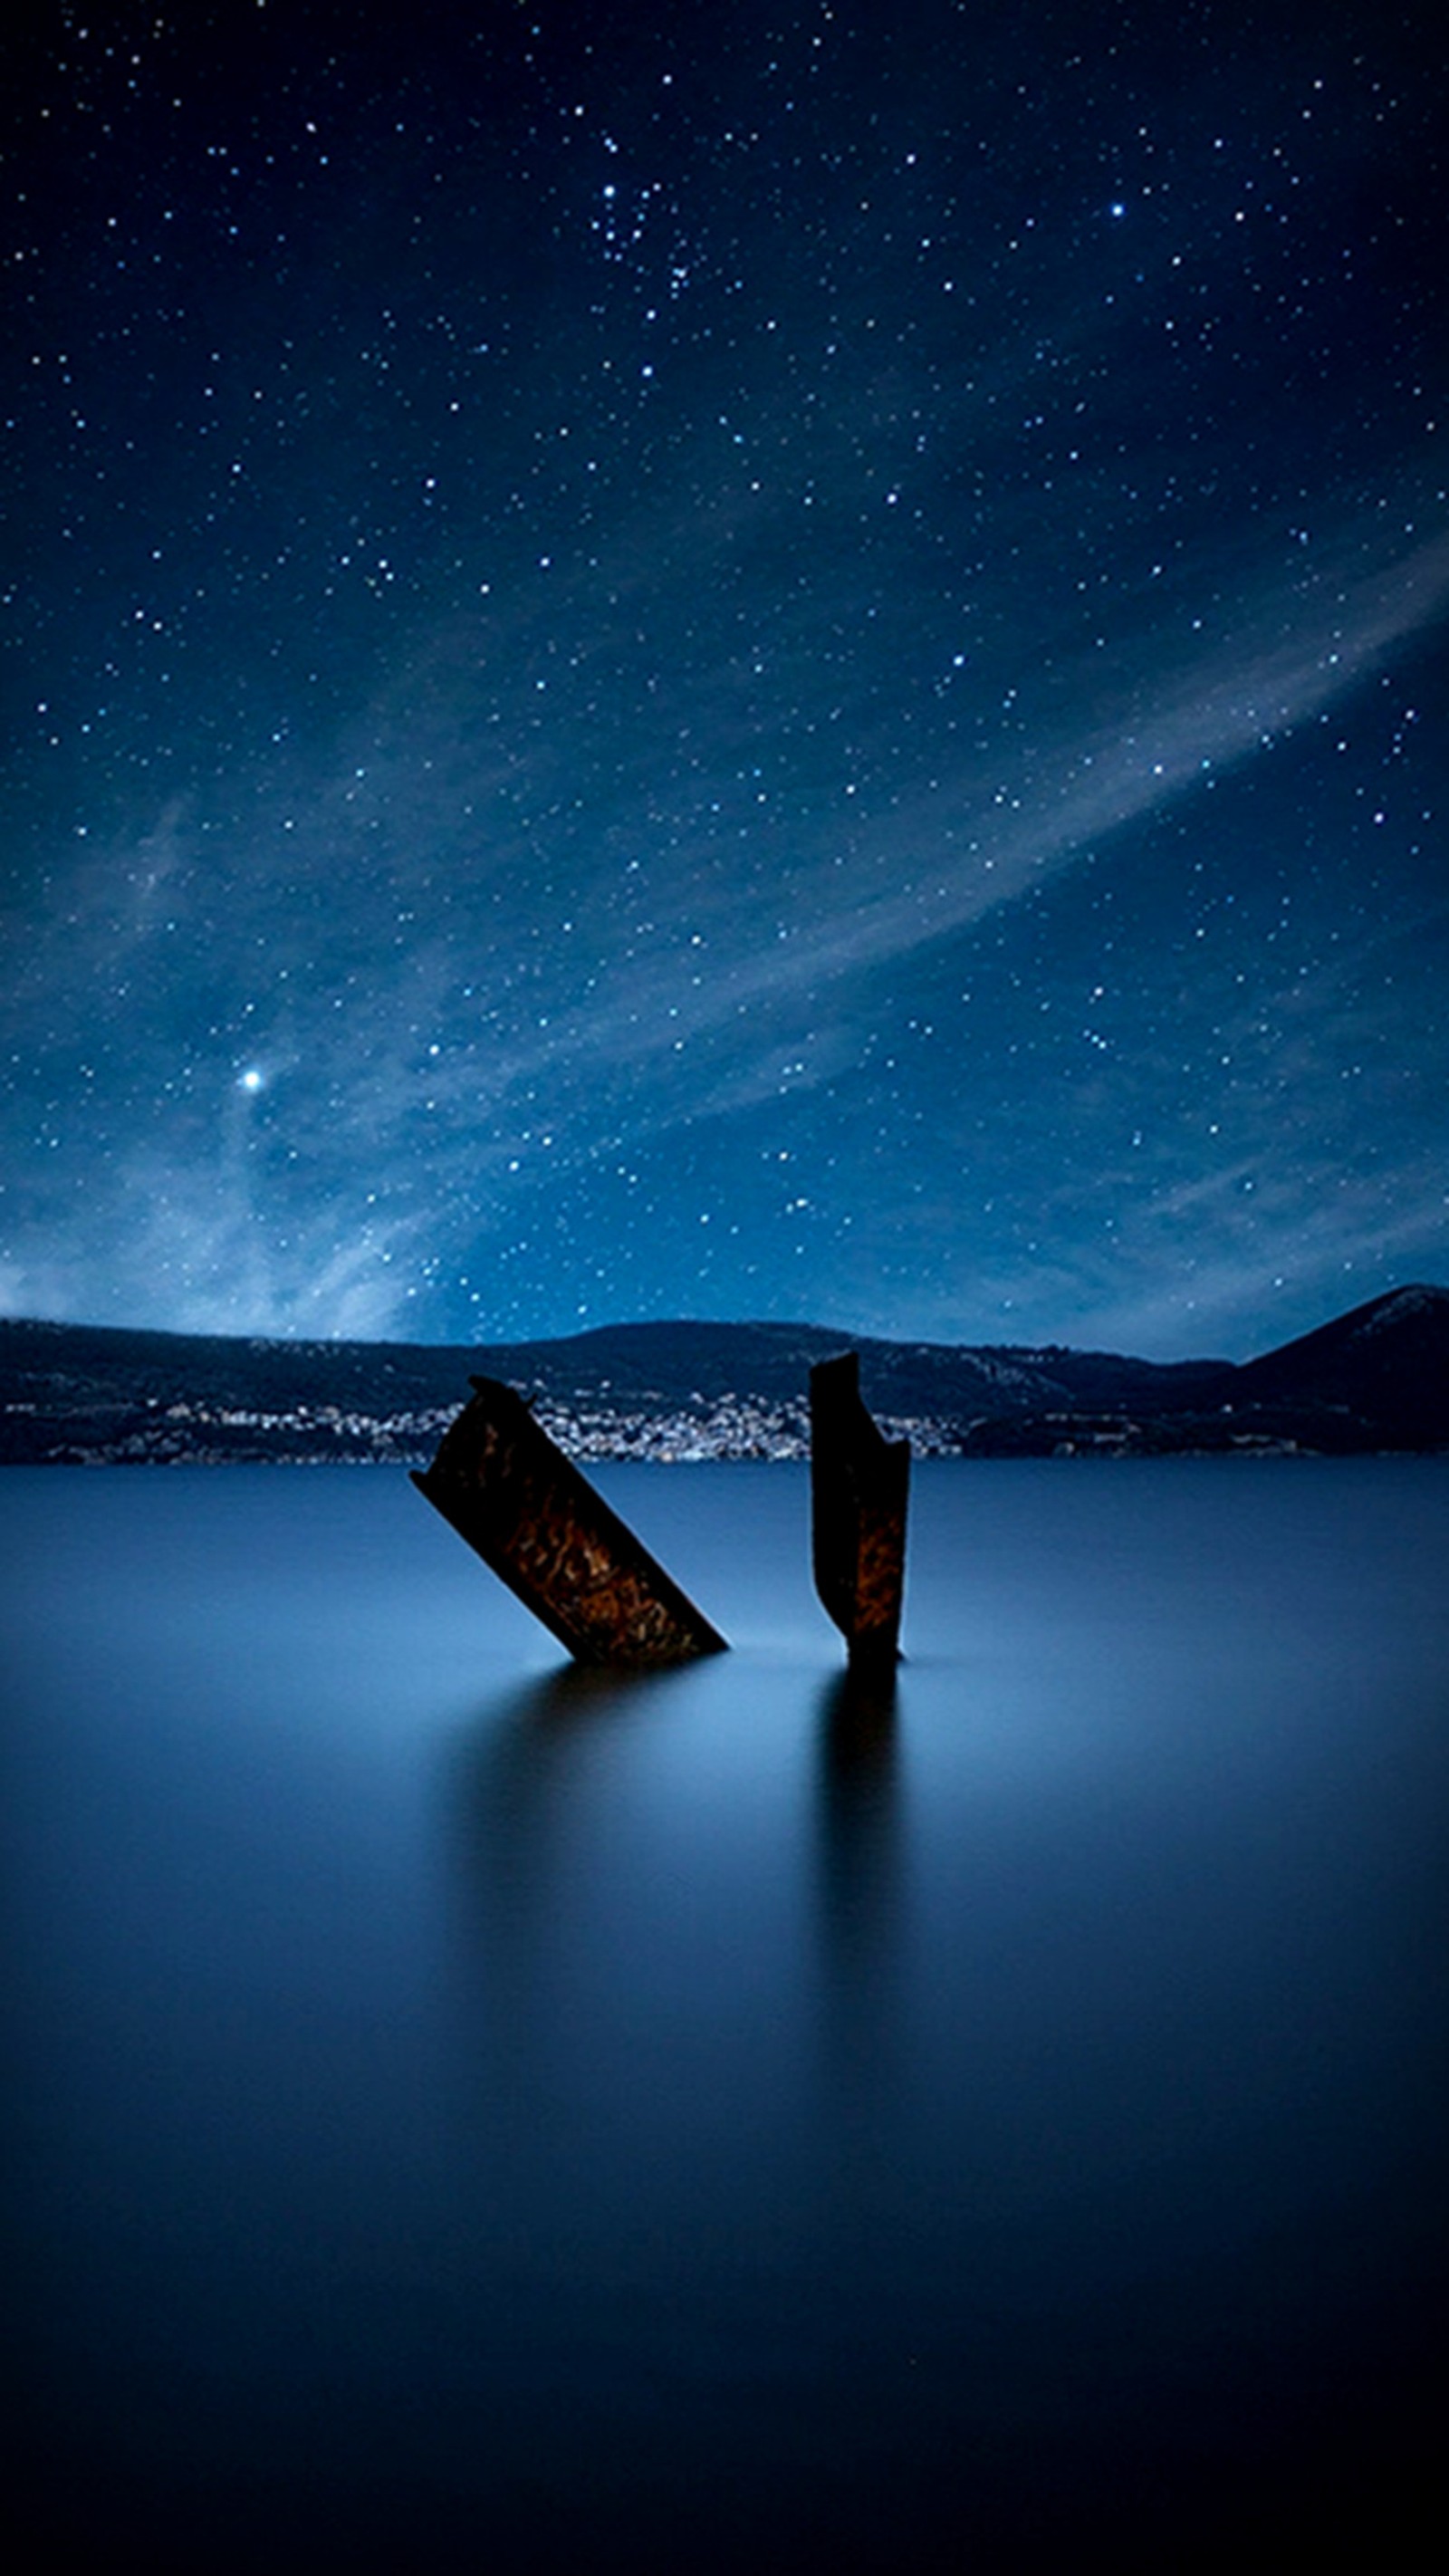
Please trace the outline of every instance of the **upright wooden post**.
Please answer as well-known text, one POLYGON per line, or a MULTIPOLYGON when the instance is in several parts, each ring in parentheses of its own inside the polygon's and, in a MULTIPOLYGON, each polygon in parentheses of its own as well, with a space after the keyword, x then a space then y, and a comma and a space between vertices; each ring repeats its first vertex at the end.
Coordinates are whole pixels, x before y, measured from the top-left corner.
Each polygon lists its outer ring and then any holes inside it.
POLYGON ((823 1607, 845 1637, 852 1667, 893 1667, 897 1657, 903 1597, 910 1442, 885 1440, 859 1395, 859 1355, 851 1352, 813 1366, 810 1375, 812 1547, 814 1582, 823 1607))

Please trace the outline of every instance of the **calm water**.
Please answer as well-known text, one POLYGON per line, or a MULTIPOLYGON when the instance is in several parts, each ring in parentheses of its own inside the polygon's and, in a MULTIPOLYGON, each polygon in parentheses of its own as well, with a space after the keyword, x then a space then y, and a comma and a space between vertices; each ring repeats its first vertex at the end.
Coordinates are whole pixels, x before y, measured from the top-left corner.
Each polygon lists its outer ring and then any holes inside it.
POLYGON ((1269 2565, 1320 2515, 1365 2542, 1432 2468, 1443 2388, 1446 1960, 1443 1839, 1449 1795, 1449 1468, 1378 1462, 927 1465, 917 1470, 903 1665, 893 1707, 853 1706, 808 1584, 804 1472, 789 1467, 607 1470, 597 1480, 736 1643, 731 1656, 633 1684, 580 1676, 401 1478, 380 1472, 7 1471, 0 1481, 7 1614, 8 2200, 22 2476, 43 2534, 109 2569, 129 2545, 147 2567, 981 2568, 1269 2565))

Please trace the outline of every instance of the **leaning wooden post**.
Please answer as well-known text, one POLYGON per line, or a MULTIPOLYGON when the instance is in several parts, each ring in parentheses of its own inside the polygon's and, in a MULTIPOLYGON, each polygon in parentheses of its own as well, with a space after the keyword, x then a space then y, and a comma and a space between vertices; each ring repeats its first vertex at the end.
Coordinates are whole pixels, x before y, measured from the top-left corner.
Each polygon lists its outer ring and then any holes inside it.
POLYGON ((501 1381, 473 1377, 474 1396, 445 1433, 429 1469, 411 1472, 413 1483, 575 1658, 585 1664, 641 1667, 668 1664, 727 1649, 725 1641, 547 1434, 517 1391, 501 1381))
POLYGON ((823 1607, 845 1637, 852 1668, 892 1668, 897 1658, 903 1594, 910 1451, 908 1440, 886 1441, 859 1395, 859 1355, 852 1352, 816 1365, 810 1371, 812 1543, 814 1583, 823 1607))

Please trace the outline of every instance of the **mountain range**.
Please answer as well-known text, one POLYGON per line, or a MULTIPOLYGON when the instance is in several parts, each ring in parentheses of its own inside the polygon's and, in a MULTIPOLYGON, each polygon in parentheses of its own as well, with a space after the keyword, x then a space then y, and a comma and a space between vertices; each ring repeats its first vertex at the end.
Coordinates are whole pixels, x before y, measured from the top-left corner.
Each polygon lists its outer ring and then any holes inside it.
POLYGON ((1245 1364, 1209 1359, 1166 1364, 1064 1347, 964 1346, 856 1338, 811 1325, 666 1322, 612 1326, 557 1340, 471 1347, 206 1337, 16 1319, 0 1321, 0 1463, 419 1463, 427 1461, 477 1373, 519 1385, 563 1446, 583 1458, 791 1457, 808 1451, 808 1369, 847 1346, 860 1352, 862 1394, 885 1430, 909 1435, 918 1453, 969 1456, 1279 1452, 1340 1455, 1449 1448, 1449 1288, 1415 1285, 1392 1290, 1245 1364))

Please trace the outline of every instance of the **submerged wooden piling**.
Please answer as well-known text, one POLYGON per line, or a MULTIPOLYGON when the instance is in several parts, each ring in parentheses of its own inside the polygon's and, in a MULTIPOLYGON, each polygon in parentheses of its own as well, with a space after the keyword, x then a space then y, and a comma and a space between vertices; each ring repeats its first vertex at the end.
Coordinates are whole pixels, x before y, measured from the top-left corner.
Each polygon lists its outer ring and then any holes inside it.
POLYGON ((585 1664, 643 1667, 676 1663, 727 1649, 725 1640, 541 1427, 521 1394, 503 1382, 474 1376, 472 1398, 449 1427, 428 1470, 411 1472, 414 1484, 574 1658, 585 1664))

